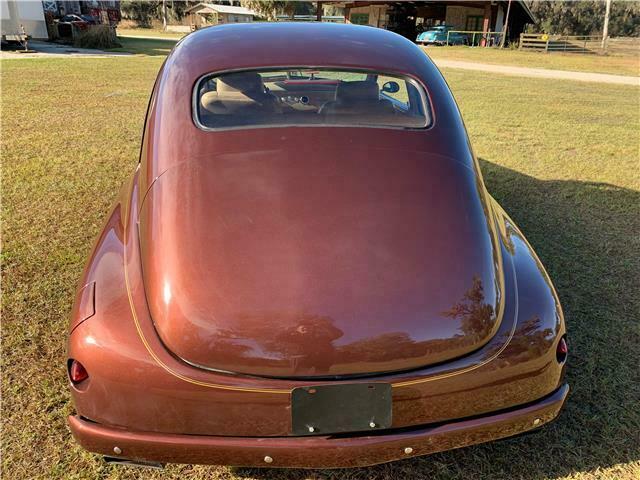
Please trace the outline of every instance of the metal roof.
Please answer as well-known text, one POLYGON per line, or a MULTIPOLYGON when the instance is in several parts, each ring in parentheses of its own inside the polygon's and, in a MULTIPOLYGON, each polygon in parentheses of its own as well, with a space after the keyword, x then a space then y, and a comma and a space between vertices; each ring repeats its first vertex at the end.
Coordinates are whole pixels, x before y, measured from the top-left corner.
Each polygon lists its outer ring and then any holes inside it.
POLYGON ((192 13, 211 13, 215 12, 219 13, 257 16, 258 14, 254 11, 244 7, 232 6, 207 3, 201 3, 197 5, 186 10, 187 12, 192 13))

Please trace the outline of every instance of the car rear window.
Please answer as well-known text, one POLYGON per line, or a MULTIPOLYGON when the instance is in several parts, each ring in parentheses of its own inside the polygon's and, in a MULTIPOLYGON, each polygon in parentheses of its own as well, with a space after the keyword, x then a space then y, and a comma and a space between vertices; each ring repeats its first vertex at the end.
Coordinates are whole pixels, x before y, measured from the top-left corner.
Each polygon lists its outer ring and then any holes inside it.
POLYGON ((426 128, 432 123, 424 89, 414 80, 396 75, 379 72, 332 69, 290 68, 286 69, 237 71, 228 73, 213 74, 203 77, 197 85, 194 94, 194 113, 197 125, 204 129, 219 129, 245 127, 285 126, 353 126, 409 128, 426 128))

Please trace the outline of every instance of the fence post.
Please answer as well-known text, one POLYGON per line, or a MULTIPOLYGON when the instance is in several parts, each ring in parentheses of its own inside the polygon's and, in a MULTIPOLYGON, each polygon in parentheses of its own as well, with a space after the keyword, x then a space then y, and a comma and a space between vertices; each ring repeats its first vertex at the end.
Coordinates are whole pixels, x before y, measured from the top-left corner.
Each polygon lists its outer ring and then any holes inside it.
POLYGON ((450 32, 448 29, 447 31, 446 46, 449 46, 449 36, 450 32))
POLYGON ((548 52, 549 44, 549 37, 548 35, 546 40, 545 47, 545 52, 548 52))
POLYGON ((523 35, 525 34, 521 33, 520 36, 519 49, 521 50, 523 47, 523 35))

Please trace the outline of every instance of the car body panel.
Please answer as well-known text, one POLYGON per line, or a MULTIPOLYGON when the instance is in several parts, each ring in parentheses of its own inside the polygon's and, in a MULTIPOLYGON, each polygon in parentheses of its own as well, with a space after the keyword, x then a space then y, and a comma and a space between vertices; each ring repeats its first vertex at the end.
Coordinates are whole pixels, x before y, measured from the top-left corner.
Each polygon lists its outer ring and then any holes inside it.
POLYGON ((494 335, 500 324, 502 269, 494 244, 494 234, 483 213, 483 199, 472 170, 450 158, 399 149, 354 148, 336 141, 322 150, 309 146, 252 151, 200 158, 184 162, 165 172, 146 194, 140 214, 140 239, 146 296, 154 324, 167 349, 192 364, 223 371, 264 376, 295 377, 321 377, 370 374, 413 369, 463 356, 485 345, 494 335), (472 288, 478 296, 468 308, 466 294, 472 288))
MULTIPOLYGON (((257 459, 247 456, 255 439, 265 445, 281 436, 287 454, 273 464, 285 466, 343 466, 369 464, 403 457, 396 442, 412 435, 376 440, 359 432, 351 432, 360 447, 337 454, 343 443, 324 443, 332 452, 313 461, 303 453, 323 440, 311 434, 302 441, 291 432, 291 392, 295 387, 360 382, 387 382, 392 388, 392 425, 389 435, 396 429, 410 429, 486 416, 482 431, 443 429, 436 444, 445 449, 536 428, 529 415, 501 416, 506 410, 524 408, 563 390, 565 363, 556 360, 556 347, 565 333, 562 310, 546 271, 518 228, 487 192, 455 102, 439 71, 416 45, 389 32, 354 25, 227 25, 199 31, 182 39, 165 62, 152 93, 142 142, 141 163, 123 188, 94 247, 81 278, 70 325, 68 356, 84 365, 90 378, 70 387, 80 421, 70 419, 74 433, 88 449, 103 454, 122 439, 137 459, 256 465, 257 459), (249 277, 253 263, 293 291, 301 278, 266 261, 266 246, 288 265, 302 252, 309 275, 330 275, 349 293, 347 282, 366 276, 365 264, 393 266, 390 273, 411 292, 412 283, 400 274, 415 271, 408 257, 415 255, 424 292, 439 288, 429 275, 443 276, 439 299, 459 316, 445 320, 458 326, 486 303, 496 312, 490 332, 469 351, 464 348, 441 362, 432 356, 402 358, 398 352, 409 351, 415 337, 427 341, 437 337, 422 325, 401 318, 396 325, 376 324, 386 332, 402 331, 408 335, 373 350, 376 365, 361 366, 332 353, 326 365, 320 355, 308 356, 304 372, 296 372, 283 351, 280 364, 267 368, 227 349, 234 361, 225 368, 251 367, 242 374, 218 371, 219 358, 204 369, 190 361, 207 350, 202 346, 215 337, 212 317, 226 303, 207 304, 211 278, 222 279, 226 293, 233 274, 218 272, 225 261, 234 262, 231 271, 249 277), (232 69, 282 66, 286 64, 388 70, 415 78, 427 91, 434 121, 428 129, 321 127, 248 128, 206 132, 192 122, 192 88, 203 74, 232 69), (357 219, 366 219, 407 247, 404 253, 369 229, 350 249, 346 262, 358 267, 347 275, 312 257, 324 246, 302 220, 323 231, 332 254, 357 231, 357 219), (195 319, 190 309, 204 311, 206 321, 192 327, 199 337, 196 342, 173 330, 195 319), (441 208, 425 208, 424 215, 438 220, 432 239, 413 205, 430 199, 441 208), (181 299, 163 313, 165 273, 182 289, 193 289, 194 296, 170 288, 168 297, 181 299), (378 264, 369 247, 375 241, 402 261, 378 264), (404 227, 380 199, 390 191, 389 205, 400 205, 412 228, 404 227), (315 41, 293 48, 281 48, 303 33, 315 41), (379 440, 382 449, 374 460, 363 450, 379 440), (92 285, 93 315, 85 318, 88 303, 87 285, 92 285), (408 236, 415 231, 426 247, 422 249, 408 236), (399 364, 388 373, 389 358, 396 356, 399 364), (357 215, 339 223, 350 207, 357 215), (457 240, 477 241, 478 245, 456 244, 457 240), (444 232, 459 232, 445 243, 444 232), (321 202, 334 185, 334 197, 321 202), (395 151, 396 170, 388 168, 395 151), (268 219, 269 229, 254 222, 268 219), (405 233, 393 236, 387 226, 405 233), (252 194, 265 205, 252 204, 252 194), (210 217, 224 232, 207 223, 210 217), (390 188, 382 188, 385 172, 390 188), (251 262, 242 265, 242 251, 251 262), (447 253, 439 259, 432 249, 447 253), (199 453, 188 456, 189 446, 199 453), (284 230, 291 223, 290 239, 284 230)), ((357 305, 339 297, 334 306, 323 292, 333 286, 323 277, 316 284, 304 283, 313 316, 335 318, 352 337, 368 338, 362 319, 331 313, 332 308, 357 305)), ((244 282, 249 304, 262 308, 292 300, 256 275, 267 294, 258 298, 258 288, 244 282)), ((233 326, 245 342, 253 336, 263 343, 269 332, 233 326)), ((417 455, 436 450, 425 447, 433 431, 419 433, 417 455)), ((363 289, 366 307, 380 310, 381 298, 363 289)), ((567 391, 554 400, 545 419, 554 418, 567 391)), ((299 338, 288 345, 304 353, 314 345, 299 338)), ((231 288, 227 301, 237 309, 239 289, 231 288)), ((381 288, 385 280, 364 278, 365 285, 381 288)), ((260 447, 252 453, 270 455, 260 447)), ((443 311, 440 304, 429 313, 443 311)))
POLYGON ((406 431, 391 431, 383 435, 338 437, 277 438, 223 437, 167 434, 157 435, 146 432, 133 432, 101 426, 75 417, 69 419, 71 429, 78 442, 87 449, 112 456, 114 445, 119 448, 124 458, 136 460, 152 457, 159 462, 217 464, 258 467, 267 465, 275 467, 329 468, 362 467, 451 449, 499 439, 529 431, 532 426, 539 427, 555 419, 566 400, 569 388, 566 384, 550 395, 532 404, 483 417, 437 425, 420 427, 406 431))
MULTIPOLYGON (((68 356, 79 360, 90 373, 90 379, 80 387, 71 386, 77 412, 99 424, 142 431, 184 434, 269 437, 290 435, 290 392, 295 387, 315 385, 317 381, 272 379, 217 373, 186 364, 167 351, 153 326, 144 292, 137 225, 137 174, 131 184, 131 205, 117 203, 95 248, 84 277, 96 280, 96 315, 78 326, 69 338, 68 356)), ((497 218, 503 225, 500 238, 505 266, 505 313, 499 331, 485 347, 460 359, 423 369, 374 377, 393 385, 393 428, 399 428, 467 417, 532 402, 552 392, 562 384, 563 367, 555 361, 556 344, 564 333, 564 326, 555 295, 539 262, 522 236, 503 215, 497 218), (526 289, 528 301, 521 307, 518 288, 526 289)))

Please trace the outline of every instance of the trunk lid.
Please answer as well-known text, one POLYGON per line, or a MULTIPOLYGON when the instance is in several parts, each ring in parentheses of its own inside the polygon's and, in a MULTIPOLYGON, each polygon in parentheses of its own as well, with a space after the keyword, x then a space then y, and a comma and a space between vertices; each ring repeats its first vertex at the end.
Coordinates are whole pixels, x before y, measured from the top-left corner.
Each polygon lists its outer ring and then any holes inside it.
POLYGON ((190 364, 214 370, 273 377, 337 377, 413 369, 463 356, 483 346, 497 330, 500 268, 480 181, 472 170, 455 160, 434 154, 383 149, 329 149, 297 155, 293 150, 258 151, 219 155, 183 162, 159 176, 146 195, 140 211, 140 237, 145 287, 150 312, 157 331, 167 349, 190 364))

